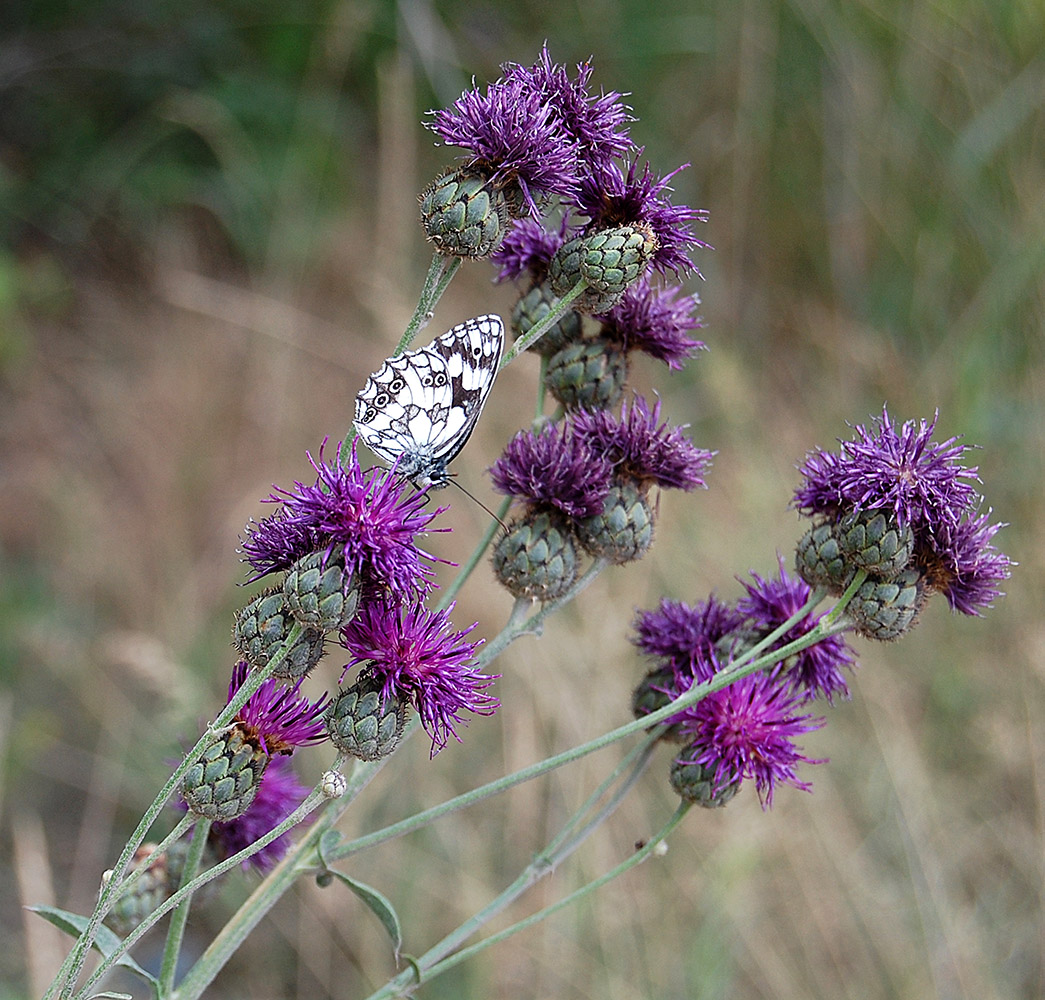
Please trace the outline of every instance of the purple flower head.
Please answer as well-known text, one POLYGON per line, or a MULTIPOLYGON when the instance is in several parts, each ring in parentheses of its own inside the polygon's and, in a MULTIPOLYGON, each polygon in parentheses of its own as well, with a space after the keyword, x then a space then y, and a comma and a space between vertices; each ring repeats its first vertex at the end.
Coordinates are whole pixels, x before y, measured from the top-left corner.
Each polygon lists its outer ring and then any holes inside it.
POLYGON ((383 602, 368 602, 342 631, 342 643, 353 658, 346 667, 367 663, 375 678, 383 682, 383 695, 409 701, 417 711, 422 725, 432 740, 432 756, 444 747, 451 735, 460 742, 455 726, 463 723, 460 712, 465 710, 482 715, 491 715, 499 706, 499 700, 486 690, 499 675, 483 675, 471 659, 480 642, 468 642, 465 638, 476 625, 459 632, 453 630, 448 610, 429 611, 419 604, 407 608, 383 602))
POLYGON ((509 442, 501 456, 491 468, 491 476, 495 487, 499 492, 522 499, 537 507, 555 509, 570 518, 588 517, 599 513, 611 485, 611 464, 584 439, 571 431, 568 424, 545 426, 539 433, 521 431, 509 442))
POLYGON ((817 764, 825 761, 804 756, 794 744, 794 739, 804 733, 820 728, 825 720, 797 714, 802 703, 789 686, 770 676, 753 674, 710 694, 680 714, 682 733, 692 741, 679 761, 684 764, 696 763, 714 772, 714 794, 745 779, 753 779, 763 808, 771 807, 776 786, 785 783, 808 792, 811 784, 797 779, 796 768, 799 763, 817 764))
POLYGON ((467 91, 449 108, 430 112, 435 117, 425 125, 440 137, 445 145, 463 147, 472 153, 470 165, 489 171, 491 181, 498 186, 518 185, 533 216, 539 216, 532 192, 567 194, 576 188, 578 174, 577 145, 568 134, 560 115, 526 73, 509 67, 510 73, 487 87, 485 94, 476 89, 467 91))
MULTIPOLYGON (((633 623, 635 635, 631 642, 648 655, 662 658, 672 664, 678 674, 694 679, 699 683, 710 679, 717 670, 717 663, 713 654, 715 644, 743 623, 743 615, 713 595, 692 607, 682 602, 662 599, 657 609, 638 613, 633 623)), ((673 698, 691 685, 686 684, 674 693, 673 698)))
POLYGON ((552 63, 546 42, 537 61, 530 69, 515 65, 505 67, 509 76, 516 74, 529 80, 546 98, 555 109, 567 133, 577 145, 582 164, 610 159, 628 152, 635 146, 627 132, 628 123, 634 120, 630 113, 631 109, 623 103, 623 95, 614 91, 593 96, 589 93, 588 84, 593 68, 588 62, 578 64, 576 80, 570 80, 566 66, 552 63))
POLYGON ((663 488, 689 490, 706 486, 703 477, 715 453, 695 447, 682 433, 683 427, 670 427, 667 422, 658 426, 660 407, 659 399, 651 411, 644 398, 636 396, 630 408, 625 401, 619 419, 605 411, 579 411, 574 418, 575 433, 587 443, 595 453, 606 456, 614 466, 614 475, 632 479, 646 485, 655 484, 663 488))
MULTIPOLYGON (((830 705, 836 693, 846 699, 850 694, 842 671, 853 667, 856 656, 841 635, 830 635, 778 664, 772 674, 786 679, 796 691, 802 691, 809 701, 822 694, 830 705)), ((767 634, 783 624, 805 604, 812 591, 802 579, 788 575, 782 557, 779 561, 779 576, 775 579, 765 579, 752 571, 752 583, 741 581, 748 594, 737 602, 737 609, 757 632, 767 634)), ((771 648, 776 649, 803 636, 817 624, 822 616, 808 614, 776 641, 771 648)))
POLYGON ((709 245, 696 238, 690 227, 691 223, 707 221, 707 212, 673 204, 666 197, 671 190, 668 182, 683 166, 662 178, 657 178, 646 163, 641 176, 636 176, 638 160, 630 162, 626 175, 616 162, 597 163, 583 180, 574 202, 578 211, 590 219, 585 232, 631 225, 645 225, 655 234, 659 246, 651 263, 661 273, 671 270, 676 276, 690 272, 700 273, 688 255, 689 250, 696 247, 710 249, 709 245))
POLYGON ((700 302, 697 296, 677 297, 679 288, 656 290, 651 287, 647 278, 643 277, 626 289, 620 302, 602 318, 605 336, 621 341, 626 350, 639 350, 665 363, 673 370, 681 369, 684 361, 706 348, 704 342, 688 337, 686 332, 703 326, 701 319, 693 315, 700 302))
POLYGON ((832 518, 857 510, 884 508, 892 510, 901 525, 910 525, 916 536, 923 532, 934 533, 943 525, 955 526, 979 503, 979 494, 971 482, 979 482, 976 467, 964 467, 961 462, 967 448, 954 436, 939 444, 931 440, 938 414, 931 422, 910 420, 897 427, 883 405, 882 414, 869 429, 857 424, 854 441, 840 441, 839 453, 818 451, 810 452, 800 469, 805 481, 795 492, 792 505, 804 514, 824 514, 832 518))
MULTIPOLYGON (((248 735, 256 738, 268 756, 291 754, 296 747, 323 742, 326 738, 325 724, 322 717, 327 705, 327 696, 325 692, 314 704, 298 692, 298 683, 291 687, 271 678, 262 683, 236 715, 236 721, 248 735)), ((227 705, 248 677, 250 669, 246 661, 240 660, 234 668, 228 690, 227 705)))
POLYGON ((970 515, 954 526, 946 521, 938 525, 934 533, 921 539, 914 556, 932 589, 944 594, 953 610, 969 615, 982 616, 982 611, 992 606, 992 601, 1003 594, 998 585, 1011 576, 1012 561, 992 544, 991 540, 998 530, 1006 526, 1004 522, 989 524, 990 511, 985 514, 970 515))
POLYGON ((551 259, 566 240, 568 218, 564 216, 557 233, 545 230, 541 223, 529 218, 518 219, 509 231, 500 245, 491 255, 491 260, 500 265, 501 269, 495 280, 499 282, 516 279, 524 274, 529 274, 535 284, 545 280, 551 259))
POLYGON ((334 464, 325 463, 321 447, 318 461, 307 455, 318 476, 313 486, 295 482, 295 490, 277 489, 265 502, 282 504, 276 514, 250 525, 241 549, 256 572, 251 581, 287 568, 301 556, 325 548, 328 557, 342 557, 347 572, 358 575, 364 586, 402 596, 425 593, 432 585, 432 568, 423 561, 434 558, 415 544, 415 537, 426 531, 431 523, 445 508, 425 510, 426 494, 407 492, 407 484, 391 470, 360 468, 354 444, 347 461, 342 465, 342 447, 339 443, 334 464))
MULTIPOLYGON (((231 821, 212 823, 208 837, 208 845, 214 849, 219 860, 224 860, 238 853, 270 832, 304 801, 310 789, 299 783, 286 758, 277 758, 270 761, 263 774, 256 795, 245 813, 231 821)), ((244 869, 252 867, 262 872, 270 870, 285 856, 290 846, 290 833, 288 830, 242 863, 244 869)))

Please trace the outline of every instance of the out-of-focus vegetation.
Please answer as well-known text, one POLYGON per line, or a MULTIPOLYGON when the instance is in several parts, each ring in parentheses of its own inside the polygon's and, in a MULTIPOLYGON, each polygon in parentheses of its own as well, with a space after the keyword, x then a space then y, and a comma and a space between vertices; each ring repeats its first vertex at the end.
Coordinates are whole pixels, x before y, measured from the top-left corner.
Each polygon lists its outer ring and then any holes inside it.
MULTIPOLYGON (((658 171, 692 163, 676 180, 677 199, 711 210, 701 284, 710 352, 679 375, 639 365, 635 384, 660 390, 666 411, 718 454, 706 495, 662 498, 657 544, 641 565, 608 573, 538 640, 523 640, 500 662, 503 709, 434 760, 411 743, 357 804, 354 831, 393 819, 624 721, 640 666, 625 637, 634 609, 668 597, 737 596, 736 574, 772 571, 803 529, 787 505, 801 456, 887 404, 898 420, 940 413, 939 431, 977 444, 985 495, 1008 527, 996 540, 1019 564, 999 606, 982 621, 960 620, 934 604, 912 636, 883 648, 861 643, 853 701, 836 706, 806 749, 832 761, 810 771, 814 795, 784 792, 768 815, 745 795, 717 814, 690 816, 665 858, 421 992, 426 997, 1039 997, 1042 993, 1042 813, 1045 367, 1045 7, 1040 2, 701 0, 690 4, 401 2, 12 2, 0 14, 0 742, 1 753, 0 998, 36 995, 66 944, 19 911, 19 902, 54 902, 82 911, 173 757, 220 701, 233 659, 226 640, 233 607, 242 601, 236 537, 272 485, 308 476, 303 450, 346 431, 354 393, 399 336, 427 266, 414 195, 452 154, 434 148, 420 118, 508 60, 531 62, 546 38, 557 61, 594 60, 596 85, 631 92, 636 134, 658 171)), ((360 873, 401 907, 409 951, 419 951, 504 885, 611 763, 601 758, 367 855, 360 873)), ((215 985, 213 996, 358 996, 393 970, 381 934, 353 899, 306 885, 277 909, 215 985)), ((513 912, 518 917, 617 862, 672 809, 663 756, 640 795, 577 859, 513 912)), ((469 488, 488 498, 482 470, 531 414, 535 366, 513 365, 458 468, 469 488)), ((432 324, 435 328, 512 303, 486 265, 467 265, 432 324)), ((509 606, 482 570, 462 595, 455 618, 493 635, 509 606)), ((441 555, 461 560, 484 522, 482 511, 451 497, 454 535, 432 540, 441 555)), ((199 947, 246 890, 240 883, 194 918, 190 947, 199 947)), ((309 778, 326 760, 299 755, 309 778)), ((335 683, 338 662, 309 683, 335 683)))

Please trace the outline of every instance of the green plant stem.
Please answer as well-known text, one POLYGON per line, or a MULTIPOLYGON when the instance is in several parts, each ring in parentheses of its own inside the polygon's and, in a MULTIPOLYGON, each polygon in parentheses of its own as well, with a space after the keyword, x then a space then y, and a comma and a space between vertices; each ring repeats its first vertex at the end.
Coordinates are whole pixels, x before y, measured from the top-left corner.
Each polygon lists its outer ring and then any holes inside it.
POLYGON ((113 868, 111 876, 103 887, 87 927, 77 940, 44 997, 49 1000, 59 993, 63 1000, 71 995, 102 921, 123 887, 123 877, 137 849, 143 842, 169 798, 173 795, 196 758, 218 733, 227 726, 255 692, 277 669, 300 634, 301 626, 295 623, 281 647, 277 649, 264 669, 250 671, 245 681, 225 707, 205 730, 195 745, 185 756, 146 811, 113 868))
POLYGON ((461 264, 461 259, 436 253, 433 257, 417 305, 402 337, 392 355, 394 358, 407 350, 417 334, 430 320, 436 305, 455 275, 461 264))
POLYGON ((525 334, 517 340, 502 358, 498 371, 502 370, 524 351, 538 341, 568 310, 570 305, 588 286, 582 278, 566 295, 557 300, 548 313, 525 334))
MULTIPOLYGON (((169 995, 173 988, 177 965, 191 904, 191 893, 174 910, 171 917, 161 963, 159 982, 158 995, 161 1000, 169 995)), ((196 876, 204 851, 211 824, 210 819, 200 818, 195 826, 189 849, 185 859, 185 865, 179 884, 179 889, 188 886, 196 876)))
MULTIPOLYGON (((474 945, 459 950, 443 958, 452 948, 446 947, 466 925, 444 939, 418 959, 406 970, 379 990, 369 996, 366 1000, 387 1000, 404 995, 421 983, 415 979, 418 973, 428 973, 423 981, 427 982, 490 947, 526 929, 583 898, 647 859, 679 824, 691 807, 691 803, 681 802, 675 813, 664 827, 642 847, 610 871, 552 904, 474 945)), ((519 888, 504 905, 516 898, 544 872, 529 873, 529 869, 503 895, 519 888), (528 874, 531 880, 524 883, 524 878, 528 874)), ((552 869, 563 858, 557 855, 555 859, 544 862, 546 872, 552 869)))
POLYGON ((491 520, 485 532, 466 562, 463 563, 458 573, 442 594, 436 607, 440 610, 448 607, 476 567, 496 533, 508 511, 511 501, 511 497, 507 497, 502 501, 495 518, 491 520))

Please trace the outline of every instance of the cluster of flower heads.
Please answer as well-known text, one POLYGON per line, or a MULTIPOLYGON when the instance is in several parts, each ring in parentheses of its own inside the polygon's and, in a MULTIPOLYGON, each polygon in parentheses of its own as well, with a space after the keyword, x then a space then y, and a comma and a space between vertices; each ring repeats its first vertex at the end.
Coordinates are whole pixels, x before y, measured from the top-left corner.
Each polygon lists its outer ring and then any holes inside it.
POLYGON ((953 609, 977 616, 1000 594, 999 586, 1010 574, 1011 560, 990 541, 1002 526, 980 512, 977 470, 962 463, 966 448, 953 437, 941 443, 932 440, 936 420, 895 424, 885 408, 873 427, 856 426, 856 440, 842 442, 839 453, 813 451, 801 467, 804 483, 795 491, 793 506, 817 519, 797 548, 798 577, 789 576, 781 559, 777 578, 766 579, 753 572, 741 599, 729 606, 713 596, 696 607, 664 599, 658 609, 640 613, 635 622, 635 645, 657 661, 635 691, 633 707, 637 718, 661 709, 696 685, 712 681, 748 652, 772 653, 810 633, 823 617, 804 610, 826 593, 848 594, 845 614, 811 644, 780 659, 769 669, 728 683, 666 720, 668 736, 687 745, 673 763, 672 784, 685 798, 709 806, 723 805, 735 795, 744 779, 753 779, 764 806, 771 805, 774 787, 782 783, 808 788, 796 775, 797 763, 819 763, 802 755, 792 740, 823 723, 802 711, 814 698, 848 697, 845 673, 855 665, 855 656, 839 632, 851 629, 870 639, 896 639, 911 627, 930 594, 943 592, 953 609))
POLYGON ((487 87, 468 90, 451 107, 433 112, 428 125, 446 145, 465 149, 462 162, 439 177, 421 196, 421 215, 426 234, 440 252, 452 256, 491 257, 500 267, 498 281, 519 280, 521 293, 510 320, 516 337, 524 336, 579 285, 580 294, 555 324, 531 348, 549 359, 545 385, 566 408, 612 407, 621 399, 631 351, 643 351, 675 369, 705 346, 689 334, 702 325, 695 313, 700 299, 650 281, 651 273, 676 279, 697 269, 690 255, 693 249, 708 247, 693 234, 693 223, 706 221, 706 212, 672 203, 670 182, 683 166, 662 177, 654 172, 628 133, 633 118, 619 93, 591 93, 591 66, 583 62, 572 79, 567 67, 553 63, 546 46, 533 66, 505 63, 502 77, 487 87), (594 329, 584 329, 581 314, 595 316, 594 329))
POLYGON ((642 557, 652 542, 655 509, 649 495, 654 486, 688 491, 705 485, 703 477, 713 454, 693 445, 678 428, 660 422, 660 403, 651 408, 641 396, 622 405, 619 417, 605 411, 579 411, 557 425, 545 425, 539 432, 518 432, 490 471, 496 490, 523 502, 523 514, 510 525, 493 552, 493 564, 499 579, 516 596, 552 601, 562 596, 574 582, 579 572, 578 545, 594 556, 619 565, 642 557))
MULTIPOLYGON (((673 763, 672 784, 683 796, 708 807, 723 805, 736 794, 744 780, 753 780, 763 806, 771 806, 775 788, 782 783, 805 789, 810 787, 795 774, 798 763, 819 763, 801 754, 793 739, 823 724, 805 710, 815 698, 849 697, 844 672, 853 667, 855 655, 840 635, 829 635, 780 661, 766 672, 753 674, 718 689, 667 720, 667 737, 686 745, 673 763)), ((658 710, 696 685, 713 680, 720 672, 788 622, 807 603, 812 589, 803 581, 788 574, 781 563, 777 577, 768 579, 752 572, 750 581, 742 581, 746 594, 732 606, 713 596, 694 606, 664 598, 657 609, 638 613, 634 623, 634 645, 656 661, 634 693, 633 708, 637 718, 658 710)), ((776 650, 811 631, 821 618, 810 611, 765 647, 764 652, 776 650)))
POLYGON ((340 750, 371 760, 380 756, 369 734, 375 727, 384 733, 391 723, 396 740, 380 744, 391 753, 404 726, 406 706, 414 706, 437 751, 457 732, 463 710, 490 715, 498 701, 486 691, 494 678, 480 673, 473 660, 477 644, 452 628, 447 611, 429 612, 423 602, 433 587, 432 556, 419 546, 419 537, 434 529, 431 524, 445 508, 426 510, 427 495, 417 492, 393 469, 361 468, 354 446, 348 453, 339 445, 334 463, 309 456, 317 481, 275 491, 268 499, 280 506, 274 514, 249 526, 242 550, 258 578, 284 570, 282 586, 265 592, 240 613, 233 639, 253 665, 266 666, 272 649, 283 645, 295 624, 301 626, 299 643, 290 647, 276 672, 290 680, 309 672, 322 655, 325 636, 333 632, 351 658, 346 667, 361 666, 359 681, 339 694, 326 711, 329 736, 340 750))
POLYGON ((1010 576, 1011 561, 991 543, 1003 523, 990 521, 990 511, 982 512, 976 467, 962 464, 967 447, 953 437, 941 442, 932 441, 937 419, 894 423, 886 407, 871 426, 856 425, 854 441, 841 441, 838 452, 815 450, 808 455, 800 470, 804 480, 794 494, 793 507, 814 518, 813 526, 799 544, 796 560, 800 574, 811 584, 841 594, 859 569, 868 573, 846 610, 863 634, 873 638, 894 639, 912 626, 929 595, 942 592, 953 609, 968 615, 980 615, 1000 593, 1000 584, 1010 576))

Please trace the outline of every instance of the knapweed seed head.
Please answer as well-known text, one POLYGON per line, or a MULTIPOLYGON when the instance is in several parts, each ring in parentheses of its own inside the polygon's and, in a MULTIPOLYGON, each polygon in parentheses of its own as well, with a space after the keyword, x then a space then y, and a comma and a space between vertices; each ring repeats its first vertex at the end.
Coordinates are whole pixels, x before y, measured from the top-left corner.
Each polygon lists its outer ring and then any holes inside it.
MULTIPOLYGON (((321 742, 325 738, 322 717, 326 704, 326 694, 312 704, 298 693, 297 686, 289 687, 270 678, 262 683, 238 712, 232 724, 214 735, 195 760, 182 781, 181 795, 190 811, 202 817, 221 822, 228 822, 244 815, 256 797, 270 761, 274 755, 289 755, 299 746, 321 742)), ((233 671, 228 698, 230 702, 248 677, 250 668, 246 661, 239 661, 233 671)))
POLYGON ((394 602, 372 601, 366 604, 349 625, 341 631, 342 643, 352 657, 346 667, 364 664, 386 694, 411 703, 418 713, 422 726, 431 738, 433 755, 445 746, 451 736, 460 740, 455 727, 463 723, 461 712, 466 711, 481 715, 492 715, 500 701, 487 691, 498 676, 482 674, 474 662, 474 653, 480 642, 465 639, 476 625, 462 631, 455 631, 448 615, 451 610, 430 611, 419 603, 404 606, 394 602))
MULTIPOLYGON (((953 610, 979 616, 1001 592, 998 585, 1010 575, 1013 562, 993 545, 992 538, 1004 523, 990 523, 988 515, 977 512, 982 500, 976 485, 980 482, 977 467, 963 464, 967 448, 954 436, 940 443, 931 439, 938 419, 905 422, 897 426, 885 407, 871 428, 857 424, 853 441, 841 441, 839 452, 811 451, 800 469, 804 481, 794 494, 793 506, 805 514, 823 516, 836 533, 862 512, 882 510, 893 516, 900 531, 912 534, 909 565, 919 572, 925 597, 936 591, 944 594, 953 610)), ((871 570, 871 584, 889 581, 889 573, 879 574, 871 570)))
POLYGON ((520 193, 522 202, 533 217, 538 217, 537 199, 542 194, 567 194, 576 188, 579 172, 577 144, 570 138, 560 115, 546 97, 523 72, 512 72, 493 83, 483 93, 477 88, 466 91, 448 108, 431 111, 432 119, 425 124, 447 145, 465 148, 471 155, 466 165, 481 168, 489 175, 491 184, 500 188, 515 187, 520 193))

